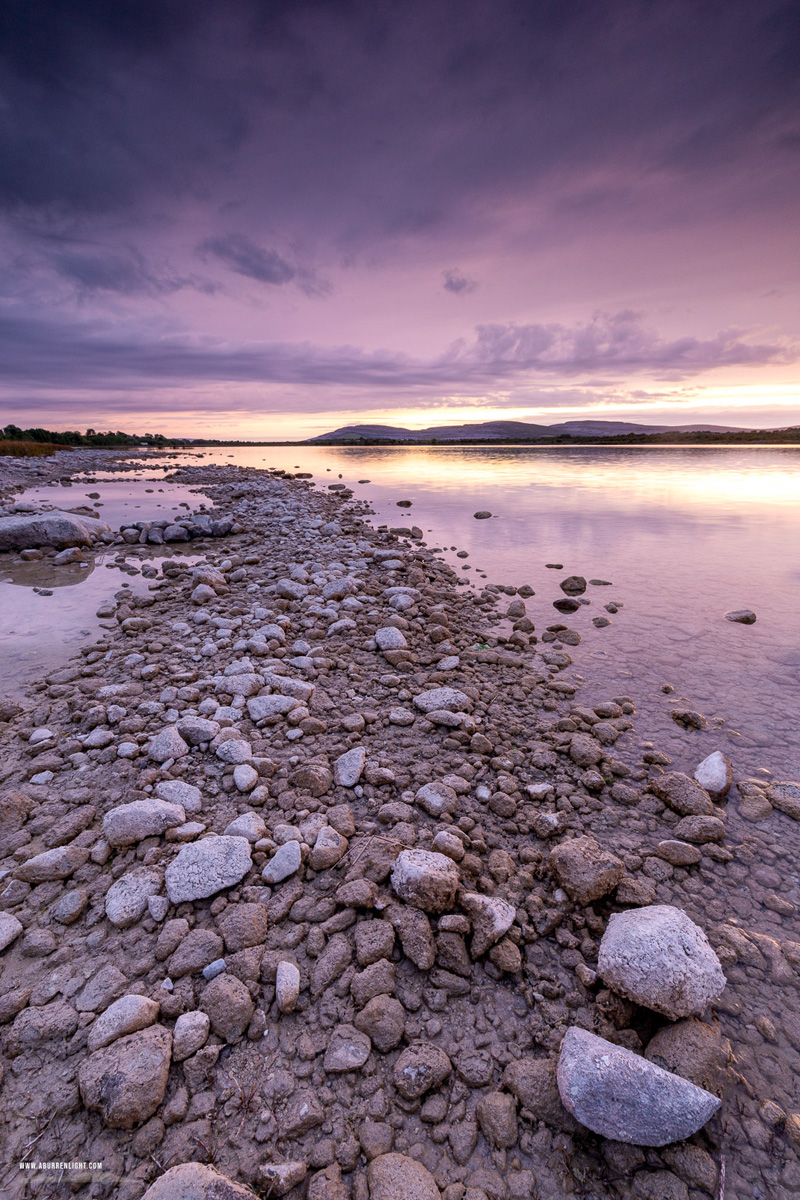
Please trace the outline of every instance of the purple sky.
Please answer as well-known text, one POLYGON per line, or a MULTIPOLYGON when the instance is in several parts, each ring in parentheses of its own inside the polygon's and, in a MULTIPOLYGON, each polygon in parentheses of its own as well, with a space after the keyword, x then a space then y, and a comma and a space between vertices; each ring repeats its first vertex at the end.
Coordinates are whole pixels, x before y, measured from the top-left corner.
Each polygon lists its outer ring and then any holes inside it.
POLYGON ((300 437, 359 420, 417 426, 504 416, 552 423, 582 415, 680 424, 700 420, 771 427, 800 422, 800 295, 797 239, 800 186, 800 4, 769 0, 411 0, 224 0, 4 0, 0 13, 0 407, 6 423, 158 430, 179 435, 300 437))

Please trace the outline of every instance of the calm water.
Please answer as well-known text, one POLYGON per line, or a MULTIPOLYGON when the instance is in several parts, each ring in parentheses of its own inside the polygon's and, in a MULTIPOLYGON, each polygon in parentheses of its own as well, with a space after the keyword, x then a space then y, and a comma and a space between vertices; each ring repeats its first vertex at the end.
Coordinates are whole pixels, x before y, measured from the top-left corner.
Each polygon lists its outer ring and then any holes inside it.
MULTIPOLYGON (((85 491, 101 491, 101 514, 116 525, 125 511, 136 517, 157 517, 179 503, 201 499, 162 480, 177 461, 278 467, 312 472, 321 487, 340 478, 373 507, 377 523, 420 525, 429 545, 440 547, 464 579, 534 587, 528 610, 539 631, 560 620, 582 635, 582 644, 570 650, 592 696, 631 694, 640 712, 639 731, 677 755, 694 758, 707 747, 722 746, 746 772, 763 768, 783 777, 800 774, 800 448, 716 448, 345 447, 217 448, 153 463, 140 473, 142 482, 97 473, 97 485, 39 489, 52 502, 82 504, 85 491), (573 573, 610 580, 613 586, 587 590, 592 603, 564 619, 552 607, 560 578, 573 573), (710 719, 707 733, 687 734, 672 723, 668 710, 677 702, 687 703, 710 719), (727 623, 724 612, 746 606, 759 614, 754 627, 727 623), (622 606, 607 629, 595 629, 591 621, 611 599, 622 606), (494 513, 493 520, 476 521, 472 515, 483 508, 494 513), (545 563, 562 563, 563 571, 547 570, 545 563), (397 508, 397 500, 411 500, 412 508, 397 508)), ((74 593, 94 588, 90 604, 72 603, 86 613, 80 628, 90 625, 97 603, 119 587, 120 575, 96 570, 74 593)), ((39 624, 39 608, 25 603, 29 632, 39 624)), ((35 601, 55 617, 60 595, 35 601)), ((76 632, 74 611, 64 622, 65 637, 76 632)), ((21 670, 25 653, 11 657, 21 670)))

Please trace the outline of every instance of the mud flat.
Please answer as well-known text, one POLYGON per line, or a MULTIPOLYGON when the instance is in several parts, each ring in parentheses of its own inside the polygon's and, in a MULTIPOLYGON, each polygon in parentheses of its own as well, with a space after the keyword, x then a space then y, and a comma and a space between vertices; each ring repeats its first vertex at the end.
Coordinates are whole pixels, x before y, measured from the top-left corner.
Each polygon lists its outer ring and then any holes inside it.
POLYGON ((159 559, 146 592, 118 591, 102 636, 71 665, 32 685, 24 701, 0 703, 0 1031, 4 1077, 3 1195, 139 1198, 278 1196, 314 1200, 537 1200, 564 1196, 672 1200, 730 1197, 793 1196, 800 1190, 800 1019, 796 1016, 800 944, 794 931, 797 868, 792 840, 800 810, 800 784, 743 780, 721 755, 690 777, 636 738, 634 701, 619 695, 585 708, 564 642, 537 642, 537 598, 513 598, 513 648, 493 646, 491 618, 509 607, 500 589, 464 587, 413 528, 375 529, 348 489, 267 471, 211 466, 181 469, 173 479, 202 489, 231 528, 223 541, 196 541, 202 560, 159 559))

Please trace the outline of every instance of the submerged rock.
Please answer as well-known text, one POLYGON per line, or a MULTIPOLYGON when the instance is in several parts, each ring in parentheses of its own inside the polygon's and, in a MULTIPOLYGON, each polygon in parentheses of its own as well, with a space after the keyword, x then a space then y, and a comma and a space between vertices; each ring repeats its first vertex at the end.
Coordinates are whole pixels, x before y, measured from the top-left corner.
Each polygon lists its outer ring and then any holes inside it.
POLYGON ((750 625, 755 623, 756 619, 756 614, 752 610, 746 609, 728 611, 725 615, 725 619, 730 622, 750 625))
POLYGON ((703 931, 680 909, 665 905, 654 905, 611 915, 600 945, 597 969, 600 976, 611 988, 637 1003, 661 1013, 672 1020, 702 1013, 710 1003, 719 997, 727 983, 719 961, 703 931))
POLYGON ((689 1137, 704 1125, 720 1107, 720 1099, 685 1079, 666 1071, 633 1052, 577 1027, 572 1027, 566 1032, 560 1051, 557 1076, 560 1095, 566 1107, 580 1123, 602 1136, 634 1145, 663 1146, 689 1137))
POLYGON ((84 547, 92 545, 102 533, 109 532, 111 527, 101 519, 55 510, 40 514, 13 515, 0 519, 0 550, 24 549, 43 546, 66 547, 84 547))

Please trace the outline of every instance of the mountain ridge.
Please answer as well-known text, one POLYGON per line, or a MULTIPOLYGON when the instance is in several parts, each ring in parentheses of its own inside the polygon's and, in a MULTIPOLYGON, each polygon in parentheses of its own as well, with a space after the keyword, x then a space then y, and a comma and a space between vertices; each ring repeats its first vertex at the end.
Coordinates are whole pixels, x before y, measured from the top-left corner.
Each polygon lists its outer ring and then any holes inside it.
POLYGON ((469 424, 435 426, 420 430, 415 430, 378 424, 358 424, 347 426, 307 439, 307 444, 351 440, 429 441, 435 439, 455 441, 460 440, 493 440, 497 439, 544 440, 561 436, 578 437, 611 437, 629 434, 638 435, 703 432, 718 433, 743 433, 742 427, 705 424, 700 423, 676 426, 640 424, 628 422, 594 420, 588 419, 570 421, 549 425, 499 420, 469 424))

